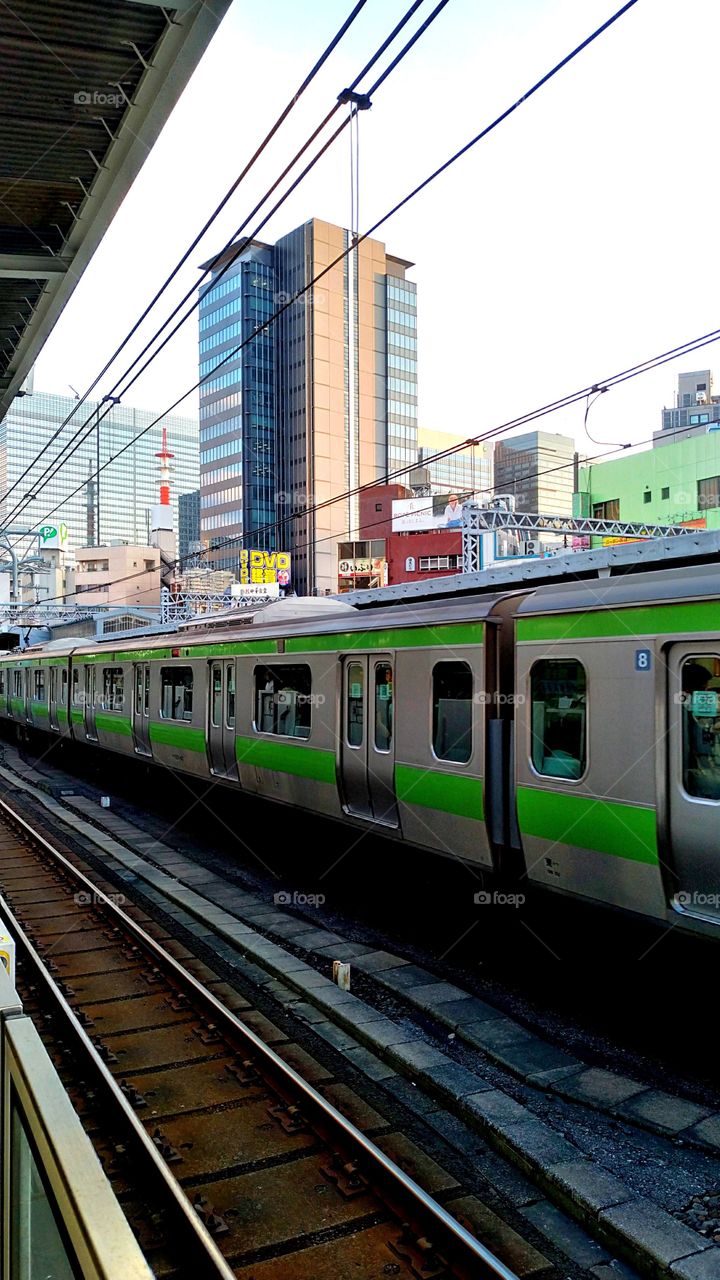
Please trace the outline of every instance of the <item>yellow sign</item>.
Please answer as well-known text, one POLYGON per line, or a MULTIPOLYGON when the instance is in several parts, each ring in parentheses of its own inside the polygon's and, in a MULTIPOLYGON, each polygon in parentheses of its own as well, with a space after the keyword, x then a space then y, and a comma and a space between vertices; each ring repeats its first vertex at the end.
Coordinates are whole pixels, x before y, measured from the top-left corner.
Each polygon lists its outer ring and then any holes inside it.
POLYGON ((291 571, 291 554, 286 552, 274 552, 250 549, 240 551, 240 557, 239 580, 241 584, 262 583, 278 583, 282 586, 286 586, 290 583, 291 571))

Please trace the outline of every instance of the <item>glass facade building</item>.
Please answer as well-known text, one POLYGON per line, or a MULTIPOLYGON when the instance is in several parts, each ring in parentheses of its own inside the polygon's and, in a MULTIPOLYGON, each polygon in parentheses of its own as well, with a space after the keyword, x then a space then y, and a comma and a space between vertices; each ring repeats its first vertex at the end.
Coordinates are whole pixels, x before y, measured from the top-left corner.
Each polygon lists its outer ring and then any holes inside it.
POLYGON ((264 550, 276 549, 276 443, 274 365, 275 332, 272 326, 259 333, 257 329, 277 308, 275 278, 271 247, 253 241, 221 275, 233 251, 215 260, 209 282, 201 288, 199 314, 199 371, 201 379, 217 368, 217 376, 209 378, 200 386, 200 538, 205 546, 219 548, 210 558, 215 568, 237 569, 237 553, 233 547, 222 547, 228 538, 264 550))
POLYGON ((178 556, 182 559, 188 556, 192 550, 196 550, 200 544, 200 491, 197 489, 189 493, 178 495, 178 556))
POLYGON ((418 437, 418 466, 429 471, 432 493, 474 493, 479 496, 491 492, 493 481, 493 442, 483 443, 467 448, 434 462, 426 461, 431 457, 468 438, 454 437, 448 433, 421 428, 418 437))
POLYGON ((3 494, 18 480, 18 487, 0 505, 0 517, 10 523, 32 528, 48 523, 68 525, 68 547, 124 542, 148 544, 152 509, 159 500, 159 465, 155 455, 161 447, 163 425, 167 428, 169 447, 173 453, 171 489, 174 527, 178 532, 178 492, 198 487, 198 422, 190 418, 169 414, 152 427, 156 414, 150 410, 115 404, 100 423, 99 433, 94 425, 108 407, 88 399, 52 444, 50 439, 77 403, 74 398, 41 392, 16 398, 0 427, 0 480, 3 494), (98 449, 100 465, 110 462, 99 477, 99 529, 96 498, 87 478, 97 469, 98 449), (63 451, 86 421, 77 449, 62 461, 63 451), (12 515, 14 506, 29 495, 33 495, 22 512, 12 515), (37 460, 40 450, 48 444, 47 452, 37 460), (52 475, 55 462, 61 463, 56 475, 52 475), (29 466, 29 474, 19 480, 29 466))
POLYGON ((221 276, 234 250, 214 261, 210 280, 200 295, 200 373, 212 374, 221 358, 248 338, 252 339, 201 387, 201 538, 214 565, 236 569, 239 547, 290 551, 293 556, 293 584, 299 595, 337 589, 337 543, 356 536, 359 518, 357 497, 308 511, 345 491, 386 476, 391 470, 417 463, 417 315, 415 285, 404 278, 409 263, 387 254, 383 243, 368 238, 352 254, 336 262, 349 243, 347 230, 314 218, 273 244, 248 243, 221 276), (289 305, 265 332, 252 340, 254 327, 303 290, 328 267, 322 280, 289 305), (236 538, 238 547, 222 544, 236 538))
POLYGON ((568 516, 572 515, 575 462, 575 443, 569 436, 541 431, 537 431, 496 440, 494 452, 494 490, 496 495, 508 494, 515 497, 515 508, 518 512, 568 516))

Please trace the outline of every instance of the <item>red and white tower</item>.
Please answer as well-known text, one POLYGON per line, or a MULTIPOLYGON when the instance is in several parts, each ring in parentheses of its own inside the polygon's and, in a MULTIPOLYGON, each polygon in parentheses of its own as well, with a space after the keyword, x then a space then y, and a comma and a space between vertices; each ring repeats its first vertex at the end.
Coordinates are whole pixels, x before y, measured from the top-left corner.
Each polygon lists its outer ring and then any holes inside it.
POLYGON ((170 463, 174 456, 168 447, 166 426, 162 428, 162 446, 155 456, 159 459, 160 481, 160 503, 152 508, 150 544, 157 547, 169 558, 174 559, 176 554, 175 536, 173 530, 172 510, 170 498, 170 463))

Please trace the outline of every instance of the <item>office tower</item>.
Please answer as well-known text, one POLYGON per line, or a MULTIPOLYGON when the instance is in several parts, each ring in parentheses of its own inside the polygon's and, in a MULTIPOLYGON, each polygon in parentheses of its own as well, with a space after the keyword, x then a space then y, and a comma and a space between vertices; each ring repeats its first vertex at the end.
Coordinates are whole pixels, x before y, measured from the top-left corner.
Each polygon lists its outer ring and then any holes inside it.
POLYGON ((348 245, 348 231, 314 218, 273 244, 247 243, 223 277, 213 284, 231 253, 215 261, 200 307, 200 371, 205 375, 226 355, 245 343, 201 388, 201 537, 216 565, 237 568, 237 548, 288 549, 293 555, 293 585, 300 594, 335 590, 337 579, 337 542, 356 536, 359 514, 357 496, 323 506, 337 495, 417 462, 417 317, 415 285, 404 277, 410 263, 387 254, 383 243, 370 239, 336 263, 348 245), (252 337, 258 324, 285 305, 285 310, 262 334, 252 337), (307 287, 312 279, 330 267, 316 286, 307 287))
MULTIPOLYGON (((18 480, 18 486, 0 506, 0 518, 29 528, 49 522, 68 525, 68 547, 116 543, 148 544, 151 510, 157 501, 159 473, 157 456, 164 425, 174 457, 172 469, 173 494, 198 487, 198 422, 172 413, 146 430, 158 415, 150 410, 115 404, 103 418, 108 406, 87 400, 53 443, 51 438, 77 402, 71 397, 36 391, 23 397, 16 397, 0 428, 0 472, 3 493, 18 480), (44 470, 58 458, 87 419, 90 425, 80 433, 81 444, 63 460, 56 475, 43 482, 44 470), (33 495, 23 511, 11 517, 14 505, 29 494, 33 495), (96 470, 99 461, 104 468, 97 479, 88 483, 88 476, 96 470), (40 450, 48 444, 47 451, 36 461, 40 450), (92 426, 101 417, 98 430, 92 426), (19 480, 29 466, 29 474, 19 480)), ((177 497, 172 502, 174 526, 177 530, 177 497)))
POLYGON ((571 437, 542 431, 534 431, 496 441, 494 451, 494 491, 496 495, 507 494, 515 496, 515 509, 519 512, 538 513, 556 515, 572 515, 575 445, 571 437))

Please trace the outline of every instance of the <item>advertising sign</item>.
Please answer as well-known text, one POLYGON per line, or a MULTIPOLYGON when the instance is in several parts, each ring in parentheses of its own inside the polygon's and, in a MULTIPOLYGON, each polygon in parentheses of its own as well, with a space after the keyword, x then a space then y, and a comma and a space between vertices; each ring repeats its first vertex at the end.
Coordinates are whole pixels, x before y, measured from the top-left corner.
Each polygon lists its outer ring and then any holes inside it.
POLYGON ((235 583, 231 585, 231 597, 238 599, 279 599, 280 587, 278 581, 269 581, 264 583, 235 583))
POLYGON ((435 529, 462 529, 462 504, 473 496, 470 492, 434 495, 410 499, 396 500, 392 502, 392 532, 414 532, 435 529))
POLYGON ((68 527, 63 523, 55 525, 49 523, 39 528, 39 537, 41 549, 66 549, 68 541, 68 527))
POLYGON ((239 580, 241 584, 270 584, 274 583, 284 587, 289 585, 291 578, 291 553, 246 549, 239 552, 240 561, 239 580))

